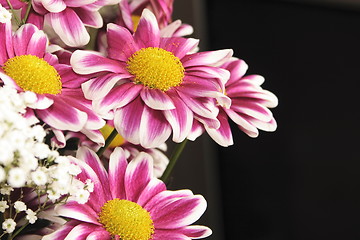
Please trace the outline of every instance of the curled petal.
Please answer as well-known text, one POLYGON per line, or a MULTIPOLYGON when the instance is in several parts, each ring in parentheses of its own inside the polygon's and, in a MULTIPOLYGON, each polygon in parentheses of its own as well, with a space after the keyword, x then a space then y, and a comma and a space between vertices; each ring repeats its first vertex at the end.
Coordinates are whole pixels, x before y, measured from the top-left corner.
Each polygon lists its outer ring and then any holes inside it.
POLYGON ((45 17, 49 22, 58 36, 60 37, 63 42, 69 46, 74 47, 83 46, 87 44, 90 40, 90 36, 87 31, 83 23, 79 17, 72 8, 66 8, 62 11, 57 13, 48 13, 45 17))

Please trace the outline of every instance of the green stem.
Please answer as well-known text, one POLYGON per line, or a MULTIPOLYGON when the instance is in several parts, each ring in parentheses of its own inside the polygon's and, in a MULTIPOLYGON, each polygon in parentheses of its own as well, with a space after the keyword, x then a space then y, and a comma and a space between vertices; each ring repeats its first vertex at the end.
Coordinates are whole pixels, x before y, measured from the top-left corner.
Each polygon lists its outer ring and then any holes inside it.
POLYGON ((33 5, 29 2, 28 4, 24 18, 22 21, 22 24, 25 24, 26 23, 29 16, 30 11, 32 6, 33 5))
POLYGON ((108 147, 113 140, 116 136, 118 134, 115 128, 114 128, 110 135, 108 137, 105 142, 105 145, 102 147, 97 151, 97 155, 100 157, 108 147))
POLYGON ((30 223, 28 222, 26 223, 13 234, 12 234, 10 239, 14 239, 25 227, 30 223))
POLYGON ((163 174, 160 179, 165 183, 167 183, 171 174, 178 159, 186 145, 187 141, 187 139, 184 140, 184 141, 177 145, 172 153, 171 157, 170 157, 168 165, 165 170, 163 174))

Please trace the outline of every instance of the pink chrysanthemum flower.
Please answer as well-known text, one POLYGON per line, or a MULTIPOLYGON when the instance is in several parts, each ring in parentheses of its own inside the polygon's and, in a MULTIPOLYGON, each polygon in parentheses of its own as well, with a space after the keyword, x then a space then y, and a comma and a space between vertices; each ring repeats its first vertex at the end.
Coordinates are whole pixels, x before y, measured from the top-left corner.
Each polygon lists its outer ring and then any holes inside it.
MULTIPOLYGON (((165 143, 161 145, 156 148, 145 148, 140 145, 136 145, 129 142, 121 136, 118 133, 110 144, 104 151, 101 158, 104 162, 108 162, 109 157, 114 149, 117 147, 121 147, 124 151, 126 155, 128 161, 130 161, 134 158, 141 152, 145 152, 149 154, 153 158, 154 176, 160 178, 164 172, 169 162, 168 157, 163 153, 167 151, 167 144, 165 143)), ((88 138, 83 134, 79 132, 69 132, 65 135, 67 140, 74 138, 78 140, 79 146, 85 146, 89 148, 94 151, 98 151, 101 146, 88 138)), ((114 128, 112 121, 108 121, 106 125, 100 129, 102 136, 105 140, 109 137, 114 128)))
POLYGON ((220 128, 214 129, 204 126, 199 122, 195 122, 189 138, 193 140, 201 134, 205 128, 209 135, 221 146, 228 146, 233 144, 233 140, 228 118, 235 122, 242 131, 251 137, 257 137, 259 133, 258 129, 266 131, 275 131, 277 127, 277 124, 269 108, 273 108, 277 106, 278 100, 276 96, 269 91, 262 88, 261 86, 265 79, 259 75, 251 75, 245 76, 248 66, 244 61, 233 57, 221 66, 230 72, 230 77, 222 91, 225 95, 231 99, 231 105, 224 104, 219 101, 218 106, 220 109, 218 117, 217 117, 221 124, 220 128))
POLYGON ((0 24, 0 81, 6 85, 12 85, 20 92, 30 91, 34 93, 34 98, 28 106, 26 115, 30 118, 40 119, 51 127, 61 143, 66 144, 62 141, 61 132, 65 131, 83 132, 85 134, 95 129, 99 129, 105 124, 104 120, 94 113, 91 108, 91 102, 84 97, 80 84, 88 79, 73 72, 70 64, 59 63, 57 56, 47 52, 48 40, 44 32, 40 30, 32 24, 26 24, 22 26, 13 34, 10 23, 0 24))
POLYGON ((108 58, 97 52, 79 50, 75 51, 71 58, 71 64, 75 72, 82 74, 91 74, 96 73, 100 75, 90 80, 82 85, 85 97, 92 100, 94 110, 106 119, 114 119, 115 128, 124 138, 133 143, 149 148, 158 146, 165 142, 173 132, 173 141, 180 142, 184 140, 191 130, 194 115, 199 115, 210 120, 204 123, 212 125, 208 127, 218 127, 216 118, 218 111, 213 100, 223 94, 219 90, 223 81, 229 77, 228 71, 218 67, 232 56, 232 50, 224 50, 187 54, 191 50, 198 45, 198 40, 181 38, 162 38, 155 17, 149 10, 145 9, 139 23, 137 31, 132 35, 126 28, 113 24, 108 24, 107 38, 108 42, 108 58))
POLYGON ((180 20, 172 21, 173 5, 173 0, 142 0, 138 1, 130 0, 124 0, 119 3, 120 14, 114 23, 127 28, 132 32, 136 30, 143 10, 146 8, 153 12, 157 20, 159 27, 161 31, 161 36, 166 37, 175 36, 173 37, 178 37, 193 34, 193 29, 190 25, 186 24, 182 24, 180 20))
POLYGON ((133 240, 153 240, 176 239, 182 240, 203 238, 211 235, 211 230, 204 226, 190 225, 199 219, 206 208, 206 201, 201 195, 195 195, 189 190, 168 191, 163 182, 152 176, 152 158, 147 153, 141 153, 128 164, 124 151, 120 148, 116 148, 110 158, 109 170, 106 171, 95 153, 86 148, 80 148, 77 155, 77 159, 73 158, 73 163, 77 164, 83 171, 78 175, 81 181, 89 178, 95 183, 94 190, 91 194, 88 203, 80 204, 74 201, 68 201, 65 205, 57 206, 56 210, 59 215, 71 220, 57 231, 43 238, 43 240, 82 239, 95 239, 108 240, 112 239, 133 240))
MULTIPOLYGON (((103 24, 102 18, 99 12, 100 8, 107 5, 117 4, 121 0, 54 0, 52 1, 44 0, 22 1, 16 0, 10 0, 10 2, 15 9, 22 8, 24 11, 28 4, 32 4, 33 11, 30 14, 29 21, 27 22, 36 24, 40 29, 44 26, 38 26, 44 23, 49 24, 64 43, 69 46, 74 47, 86 45, 89 41, 90 37, 85 27, 101 28, 103 24)), ((7 0, 0 0, 0 3, 5 7, 9 8, 7 0)))

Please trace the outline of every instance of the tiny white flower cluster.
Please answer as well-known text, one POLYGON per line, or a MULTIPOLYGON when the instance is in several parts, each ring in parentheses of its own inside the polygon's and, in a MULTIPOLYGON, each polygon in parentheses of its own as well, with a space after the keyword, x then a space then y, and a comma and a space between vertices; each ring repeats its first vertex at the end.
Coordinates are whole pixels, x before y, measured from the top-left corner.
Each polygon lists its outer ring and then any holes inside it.
POLYGON ((0 192, 1 196, 0 203, 0 213, 3 213, 4 220, 2 227, 5 233, 12 233, 19 219, 16 219, 18 212, 25 212, 24 218, 32 225, 37 219, 37 213, 42 212, 42 207, 50 205, 50 199, 53 204, 61 203, 70 198, 82 203, 86 203, 94 187, 92 182, 88 181, 84 183, 74 178, 82 171, 79 167, 71 163, 71 156, 60 156, 58 151, 50 149, 48 145, 44 142, 46 135, 46 131, 42 126, 32 124, 35 122, 28 119, 22 115, 25 111, 26 106, 33 104, 36 100, 36 96, 32 96, 33 93, 27 92, 19 94, 16 90, 10 87, 5 86, 0 88, 0 192), (24 187, 34 189, 34 193, 38 195, 39 202, 34 206, 28 206, 19 199, 14 203, 11 199, 11 193, 16 190, 24 187), (15 209, 15 215, 9 217, 9 213, 4 213, 10 208, 15 209))
POLYGON ((4 23, 12 21, 11 20, 12 14, 0 4, 0 23, 4 23))

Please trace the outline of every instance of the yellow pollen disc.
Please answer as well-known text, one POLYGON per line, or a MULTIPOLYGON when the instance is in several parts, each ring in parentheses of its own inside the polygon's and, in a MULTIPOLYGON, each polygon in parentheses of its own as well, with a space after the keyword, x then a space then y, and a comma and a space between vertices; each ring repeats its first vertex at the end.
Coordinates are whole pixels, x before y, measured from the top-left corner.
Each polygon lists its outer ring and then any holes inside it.
MULTIPOLYGON (((114 148, 122 145, 125 141, 125 139, 119 134, 117 134, 115 138, 112 141, 109 146, 110 148, 114 148)), ((105 126, 100 129, 100 131, 102 134, 105 140, 109 137, 111 133, 114 129, 115 128, 107 124, 105 126)))
POLYGON ((30 91, 34 92, 38 94, 51 94, 55 95, 61 93, 62 85, 61 78, 56 69, 43 59, 33 55, 22 55, 20 56, 16 56, 7 60, 4 64, 2 68, 8 76, 10 76, 17 84, 20 87, 25 91, 30 91))
POLYGON ((161 48, 153 47, 149 47, 147 48, 143 48, 134 53, 127 61, 127 68, 130 73, 134 75, 134 79, 135 83, 142 84, 148 87, 165 91, 169 90, 172 87, 178 86, 182 83, 184 76, 184 72, 185 70, 179 58, 173 55, 174 54, 161 48))
POLYGON ((127 200, 119 199, 110 200, 104 204, 100 213, 99 214, 99 221, 110 234, 114 236, 117 235, 119 236, 121 240, 147 240, 151 239, 154 232, 154 225, 149 212, 144 209, 136 203, 127 200))
POLYGON ((137 28, 140 21, 140 16, 134 15, 131 16, 131 17, 133 24, 133 30, 134 32, 138 29, 137 28))

